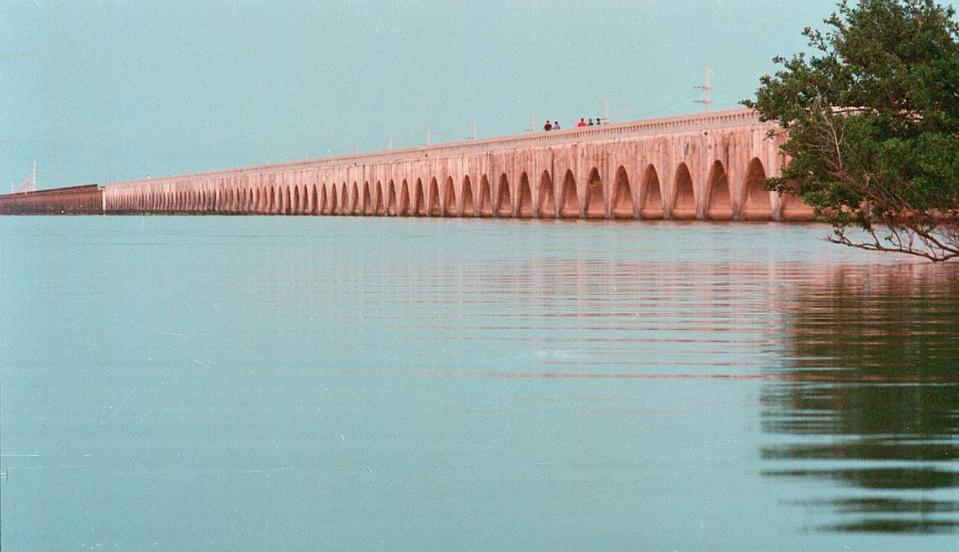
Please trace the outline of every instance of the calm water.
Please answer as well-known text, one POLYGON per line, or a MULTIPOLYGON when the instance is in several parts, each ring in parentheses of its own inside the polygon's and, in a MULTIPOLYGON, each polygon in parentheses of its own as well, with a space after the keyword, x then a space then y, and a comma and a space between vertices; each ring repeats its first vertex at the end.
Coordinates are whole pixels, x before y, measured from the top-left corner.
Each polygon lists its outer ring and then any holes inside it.
POLYGON ((822 226, 573 223, 343 218, 27 217, 0 219, 0 497, 3 551, 136 550, 946 550, 959 543, 959 264, 940 267, 840 248, 817 240, 828 232, 822 226))

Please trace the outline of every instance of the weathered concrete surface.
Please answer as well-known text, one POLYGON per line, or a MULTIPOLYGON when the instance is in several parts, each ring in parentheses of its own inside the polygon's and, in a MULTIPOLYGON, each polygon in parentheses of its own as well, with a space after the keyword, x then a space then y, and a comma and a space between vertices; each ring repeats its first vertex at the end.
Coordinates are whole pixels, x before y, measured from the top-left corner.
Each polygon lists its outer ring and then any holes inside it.
POLYGON ((414 148, 110 184, 104 188, 104 210, 109 213, 200 213, 499 217, 754 220, 810 220, 813 211, 796 198, 785 198, 762 189, 765 177, 780 175, 784 160, 778 150, 783 138, 780 128, 770 123, 761 123, 753 110, 741 109, 414 148))
POLYGON ((0 214, 41 214, 45 215, 54 214, 103 214, 103 190, 95 184, 0 195, 0 214))

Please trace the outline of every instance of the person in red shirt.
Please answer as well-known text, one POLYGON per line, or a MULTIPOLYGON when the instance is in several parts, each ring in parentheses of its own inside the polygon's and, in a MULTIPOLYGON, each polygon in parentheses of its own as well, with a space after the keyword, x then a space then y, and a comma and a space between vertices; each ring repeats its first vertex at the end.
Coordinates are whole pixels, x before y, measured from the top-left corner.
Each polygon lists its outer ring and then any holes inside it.
POLYGON ((577 123, 577 127, 586 127, 587 125, 584 119, 585 118, 581 118, 578 124, 577 123))

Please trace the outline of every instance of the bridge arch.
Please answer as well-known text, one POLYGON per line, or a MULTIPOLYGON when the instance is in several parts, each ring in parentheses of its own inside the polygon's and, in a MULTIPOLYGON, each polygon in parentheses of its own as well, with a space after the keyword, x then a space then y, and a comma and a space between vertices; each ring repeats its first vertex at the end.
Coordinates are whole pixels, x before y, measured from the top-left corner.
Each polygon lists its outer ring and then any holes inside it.
POLYGON ((449 176, 445 179, 444 192, 442 198, 443 201, 442 210, 443 215, 448 216, 455 216, 459 215, 459 209, 456 200, 453 178, 449 176))
POLYGON ((635 206, 631 189, 629 177, 625 167, 621 165, 617 169, 614 177, 613 188, 613 198, 611 212, 613 218, 630 219, 635 217, 635 206))
POLYGON ((413 208, 413 214, 416 216, 425 216, 427 213, 427 209, 423 187, 421 178, 417 178, 414 189, 413 208))
POLYGON ((641 193, 640 216, 643 219, 663 219, 665 212, 665 203, 657 170, 653 164, 648 164, 643 174, 641 185, 641 193))
POLYGON ((694 186, 690 172, 686 163, 682 162, 677 169, 674 179, 672 208, 670 218, 680 220, 696 219, 696 199, 694 186))
POLYGON ((386 214, 389 216, 396 216, 400 214, 398 209, 395 185, 393 179, 390 179, 387 186, 386 207, 386 214))
POLYGON ((439 194, 439 189, 436 177, 432 177, 430 180, 427 203, 428 206, 427 211, 428 216, 441 216, 443 213, 441 202, 439 194))
POLYGON ((594 167, 590 171, 587 182, 585 199, 586 207, 586 218, 605 218, 605 202, 604 183, 599 173, 598 169, 594 167))
POLYGON ((766 175, 762 162, 758 158, 754 158, 749 162, 743 187, 744 198, 742 212, 743 220, 770 220, 772 216, 772 210, 770 192, 765 189, 766 175))
POLYGON ((733 217, 733 208, 726 169, 720 160, 715 160, 710 168, 707 179, 706 192, 707 201, 706 210, 706 218, 713 220, 731 220, 733 217))
POLYGON ((348 214, 350 206, 348 186, 346 182, 341 182, 340 189, 339 205, 339 209, 338 214, 343 215, 348 214))
POLYGON ((398 214, 401 216, 412 216, 410 191, 409 190, 409 183, 407 179, 404 179, 401 184, 400 191, 399 206, 399 210, 398 214))
POLYGON ((523 218, 529 218, 534 216, 532 193, 527 173, 523 171, 520 176, 517 196, 517 216, 523 218))
POLYGON ((377 180, 374 186, 374 201, 373 214, 379 216, 385 215, 384 194, 382 181, 377 180))
POLYGON ((370 189, 369 181, 364 181, 363 188, 363 193, 361 207, 361 213, 368 215, 373 215, 373 204, 372 195, 370 189))
POLYGON ((571 170, 567 170, 564 176, 562 187, 560 216, 564 218, 579 218, 580 214, 579 201, 578 201, 575 178, 571 170))
POLYGON ((544 170, 540 177, 538 191, 538 203, 536 213, 539 218, 556 218, 556 206, 553 182, 548 170, 544 170))
POLYGON ((469 175, 464 175, 461 192, 461 199, 460 216, 475 216, 477 215, 474 203, 471 181, 469 175))
POLYGON ((495 215, 498 217, 508 217, 512 216, 513 209, 509 183, 508 179, 505 173, 500 175, 498 182, 496 198, 495 215))
POLYGON ((350 187, 350 192, 349 213, 354 215, 357 214, 362 214, 362 209, 360 203, 360 195, 358 183, 355 180, 350 187))
POLYGON ((483 175, 480 182, 480 197, 478 207, 478 215, 484 217, 489 217, 493 215, 493 208, 492 195, 488 177, 483 175))

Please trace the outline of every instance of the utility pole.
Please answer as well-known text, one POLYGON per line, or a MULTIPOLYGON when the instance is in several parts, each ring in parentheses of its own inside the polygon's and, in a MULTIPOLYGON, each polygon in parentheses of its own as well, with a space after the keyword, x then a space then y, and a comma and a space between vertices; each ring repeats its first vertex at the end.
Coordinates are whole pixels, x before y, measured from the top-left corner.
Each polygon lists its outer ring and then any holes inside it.
POLYGON ((471 139, 475 141, 476 139, 477 141, 477 123, 475 119, 474 119, 472 124, 471 139))
POLYGON ((534 111, 531 115, 530 132, 536 132, 537 130, 537 126, 536 115, 534 111))
POLYGON ((708 112, 712 110, 712 106, 711 93, 712 89, 711 82, 711 77, 712 71, 710 66, 706 64, 704 74, 704 82, 703 86, 696 86, 697 89, 703 90, 703 100, 697 100, 696 103, 702 103, 704 106, 704 111, 708 112))
POLYGON ((431 130, 427 129, 426 136, 426 145, 430 145, 431 143, 431 136, 430 131, 431 130))
POLYGON ((611 122, 610 121, 610 115, 609 100, 608 98, 609 97, 605 98, 604 107, 604 121, 607 123, 611 122))
POLYGON ((391 136, 389 136, 388 147, 388 151, 392 151, 393 149, 393 137, 391 136))

